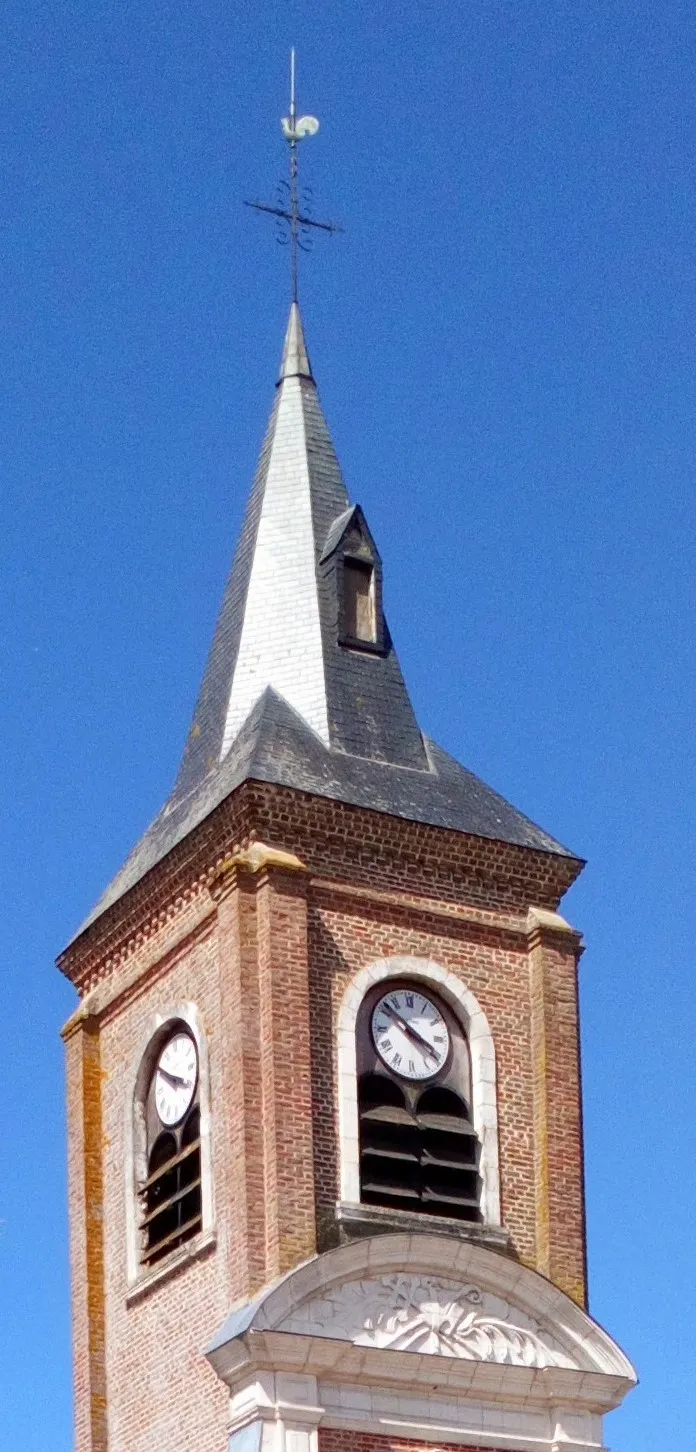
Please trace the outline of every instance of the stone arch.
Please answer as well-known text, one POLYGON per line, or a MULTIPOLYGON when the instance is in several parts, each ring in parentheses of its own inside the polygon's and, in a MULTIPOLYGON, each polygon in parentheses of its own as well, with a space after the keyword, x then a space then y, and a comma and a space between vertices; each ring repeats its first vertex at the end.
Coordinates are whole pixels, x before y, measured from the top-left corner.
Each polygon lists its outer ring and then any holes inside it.
POLYGON ((501 1222, 495 1048, 487 1018, 474 995, 454 973, 433 960, 414 956, 397 955, 378 960, 358 971, 346 989, 339 1012, 337 1035, 338 1059, 338 1083, 341 1201, 347 1204, 358 1204, 360 1200, 359 1140, 356 1047, 356 1024, 363 997, 374 984, 395 977, 414 977, 430 984, 446 999, 463 1024, 469 1042, 472 1078, 472 1117, 481 1145, 480 1169, 482 1181, 481 1207, 484 1225, 499 1227, 501 1222))
POLYGON ((521 1396, 523 1383, 531 1400, 546 1405, 565 1402, 604 1411, 616 1405, 636 1380, 635 1370, 621 1349, 580 1306, 542 1275, 485 1246, 467 1240, 454 1248, 449 1238, 430 1234, 387 1234, 358 1240, 311 1258, 266 1289, 254 1300, 234 1307, 205 1353, 220 1376, 239 1375, 241 1342, 251 1364, 255 1333, 305 1337, 302 1368, 308 1370, 313 1341, 319 1351, 319 1374, 326 1370, 326 1342, 333 1339, 343 1342, 342 1368, 350 1368, 350 1345, 360 1348, 359 1377, 381 1370, 393 1382, 393 1363, 379 1365, 371 1356, 390 1348, 412 1359, 409 1385, 422 1378, 431 1394, 433 1383, 446 1377, 427 1368, 428 1356, 448 1357, 447 1387, 457 1379, 453 1361, 464 1365, 463 1400, 469 1400, 476 1383, 499 1399, 508 1367, 516 1367, 509 1381, 513 1395, 521 1396), (470 1310, 455 1326, 438 1316, 438 1303, 448 1308, 459 1299, 470 1310), (412 1339, 411 1312, 420 1313, 431 1334, 425 1346, 412 1339), (407 1346, 399 1345, 398 1309, 410 1293, 407 1346), (374 1313, 387 1302, 383 1336, 374 1313), (471 1322, 487 1322, 488 1334, 476 1335, 471 1322))
POLYGON ((156 1059, 164 1042, 177 1025, 186 1026, 195 1041, 198 1055, 200 1113, 201 1165, 201 1236, 209 1236, 214 1226, 214 1205, 212 1159, 210 1075, 207 1038, 197 1005, 187 1001, 167 1011, 150 1014, 143 1029, 126 1083, 125 1161, 127 1282, 130 1287, 135 1286, 145 1273, 140 1261, 137 1203, 137 1189, 146 1176, 145 1100, 156 1059))

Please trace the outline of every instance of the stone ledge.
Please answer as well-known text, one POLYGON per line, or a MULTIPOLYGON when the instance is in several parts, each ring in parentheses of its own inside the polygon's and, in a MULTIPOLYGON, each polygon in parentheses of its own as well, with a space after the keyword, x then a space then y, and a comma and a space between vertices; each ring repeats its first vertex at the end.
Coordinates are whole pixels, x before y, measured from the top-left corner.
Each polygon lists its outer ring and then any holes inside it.
POLYGON ((503 1227, 463 1221, 447 1217, 433 1216, 422 1212, 400 1211, 381 1206, 343 1202, 337 1202, 335 1213, 341 1239, 345 1242, 361 1237, 372 1236, 376 1234, 414 1233, 440 1234, 461 1240, 470 1240, 497 1250, 508 1251, 510 1243, 509 1231, 503 1227))
POLYGON ((217 1235, 215 1230, 203 1233, 190 1242, 181 1247, 164 1262, 155 1269, 145 1273, 128 1289, 125 1300, 128 1307, 138 1302, 163 1282, 169 1279, 191 1263, 214 1249, 217 1243, 217 1235))
POLYGON ((531 936, 545 932, 557 934, 574 939, 578 944, 582 945, 582 937, 578 930, 572 927, 562 915, 544 908, 532 905, 527 912, 527 932, 531 936))

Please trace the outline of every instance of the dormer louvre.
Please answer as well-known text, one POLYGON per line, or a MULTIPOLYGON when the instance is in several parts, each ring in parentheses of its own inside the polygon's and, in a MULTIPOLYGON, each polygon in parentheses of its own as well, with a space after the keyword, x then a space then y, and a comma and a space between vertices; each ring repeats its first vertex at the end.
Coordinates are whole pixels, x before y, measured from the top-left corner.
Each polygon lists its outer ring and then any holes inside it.
POLYGON ((361 648, 370 647, 376 644, 376 623, 374 566, 367 561, 350 555, 343 555, 343 586, 342 590, 343 618, 342 643, 354 645, 361 648))
POLYGON ((382 562, 360 506, 355 505, 332 523, 320 558, 319 567, 334 589, 338 642, 343 647, 382 655, 391 646, 384 618, 382 598, 383 582, 382 562))

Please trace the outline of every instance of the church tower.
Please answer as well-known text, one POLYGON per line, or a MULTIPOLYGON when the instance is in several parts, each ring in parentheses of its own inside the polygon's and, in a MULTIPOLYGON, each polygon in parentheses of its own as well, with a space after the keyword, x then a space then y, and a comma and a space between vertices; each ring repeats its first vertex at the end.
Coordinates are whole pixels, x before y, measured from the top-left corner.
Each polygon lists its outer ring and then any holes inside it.
POLYGON ((58 963, 79 992, 80 1006, 65 1027, 77 1452, 446 1452, 455 1447, 503 1452, 601 1452, 603 1415, 618 1405, 636 1380, 631 1364, 587 1311, 577 986, 581 939, 558 909, 583 863, 421 733, 384 614, 382 558, 360 505, 350 501, 320 403, 297 303, 292 304, 271 416, 184 754, 171 796, 58 963))

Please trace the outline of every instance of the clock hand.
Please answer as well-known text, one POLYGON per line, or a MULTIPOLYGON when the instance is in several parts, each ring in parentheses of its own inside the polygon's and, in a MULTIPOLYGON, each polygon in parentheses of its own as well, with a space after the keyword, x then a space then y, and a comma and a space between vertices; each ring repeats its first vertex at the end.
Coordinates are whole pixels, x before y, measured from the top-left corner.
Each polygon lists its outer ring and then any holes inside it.
POLYGON ((181 1086, 188 1089, 190 1086, 189 1082, 180 1076, 172 1073, 160 1065, 159 1068, 159 1073, 169 1081, 174 1087, 181 1086))
POLYGON ((424 1048, 429 1056, 437 1061, 438 1055, 428 1040, 409 1024, 387 1003, 385 1006, 389 1015, 400 1029, 410 1038, 424 1048))

